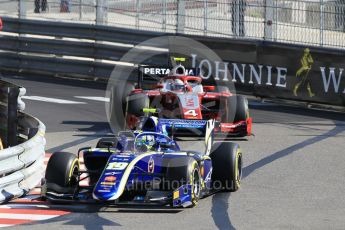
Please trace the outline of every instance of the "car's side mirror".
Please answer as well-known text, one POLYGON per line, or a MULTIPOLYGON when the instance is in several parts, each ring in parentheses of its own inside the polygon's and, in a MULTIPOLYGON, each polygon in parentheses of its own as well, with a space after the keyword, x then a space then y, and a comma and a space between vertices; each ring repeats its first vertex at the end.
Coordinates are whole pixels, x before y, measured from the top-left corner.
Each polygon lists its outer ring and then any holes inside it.
POLYGON ((103 141, 102 144, 103 146, 108 148, 116 146, 115 145, 115 141, 106 140, 108 141, 103 141))

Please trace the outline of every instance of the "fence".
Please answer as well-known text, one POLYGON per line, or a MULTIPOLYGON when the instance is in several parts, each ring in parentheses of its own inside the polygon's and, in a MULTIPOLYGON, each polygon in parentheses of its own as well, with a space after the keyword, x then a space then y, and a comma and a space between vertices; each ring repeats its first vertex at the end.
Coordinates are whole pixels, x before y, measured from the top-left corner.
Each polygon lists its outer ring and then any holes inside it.
POLYGON ((64 21, 79 22, 128 28, 164 32, 175 32, 187 34, 244 39, 256 39, 290 43, 304 44, 328 47, 345 48, 345 0, 210 0, 91 0, 0 0, 0 14, 8 16, 31 19, 46 19, 64 21))

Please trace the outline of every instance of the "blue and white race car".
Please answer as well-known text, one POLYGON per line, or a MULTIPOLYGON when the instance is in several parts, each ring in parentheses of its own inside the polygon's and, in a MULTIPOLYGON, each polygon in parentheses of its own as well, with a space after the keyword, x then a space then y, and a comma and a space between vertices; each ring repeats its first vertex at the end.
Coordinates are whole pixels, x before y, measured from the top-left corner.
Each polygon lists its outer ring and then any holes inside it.
MULTIPOLYGON (((109 204, 145 204, 169 205, 173 207, 191 207, 196 205, 199 199, 220 190, 235 191, 240 187, 242 168, 242 152, 237 144, 229 142, 213 143, 212 130, 207 129, 205 140, 206 150, 201 152, 181 150, 176 141, 164 134, 157 132, 138 131, 132 132, 120 132, 114 137, 102 138, 98 143, 96 148, 83 148, 78 152, 82 153, 86 170, 80 170, 79 155, 65 152, 54 153, 49 160, 45 177, 46 181, 44 188, 44 197, 53 202, 92 202, 96 203, 103 202, 109 204), (89 178, 89 186, 81 186, 80 181, 89 178)), ((207 126, 211 126, 208 122, 207 126)))

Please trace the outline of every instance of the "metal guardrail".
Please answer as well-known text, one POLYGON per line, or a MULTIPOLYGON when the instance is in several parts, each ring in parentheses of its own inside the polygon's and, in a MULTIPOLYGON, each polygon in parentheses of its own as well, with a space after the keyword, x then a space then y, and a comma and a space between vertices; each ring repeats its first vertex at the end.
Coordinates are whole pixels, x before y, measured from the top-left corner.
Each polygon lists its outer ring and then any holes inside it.
MULTIPOLYGON (((83 76, 102 78, 108 78, 114 68, 114 64, 106 64, 101 61, 119 61, 123 55, 136 45, 153 37, 166 35, 163 33, 158 33, 124 29, 102 26, 56 22, 29 20, 23 20, 3 17, 4 25, 3 31, 18 34, 15 36, 5 35, 0 37, 0 50, 6 51, 0 53, 1 64, 2 68, 7 68, 11 69, 16 68, 34 71, 44 71, 59 74, 69 74, 83 76), (120 43, 129 44, 132 46, 122 46, 117 44, 120 43), (63 56, 73 56, 73 59, 67 59, 63 56), (33 37, 33 35, 39 35, 40 37, 33 37)), ((163 56, 153 50, 147 49, 146 54, 152 53, 152 57, 143 64, 156 64, 163 61, 166 65, 167 55, 163 56)))
MULTIPOLYGON (((13 146, 0 150, 0 203, 3 203, 26 194, 40 183, 44 175, 44 167, 45 145, 46 141, 44 136, 45 132, 45 127, 43 123, 36 118, 22 112, 18 112, 18 125, 17 129, 18 133, 17 139, 21 144, 13 146)), ((18 97, 18 110, 24 109, 24 105, 18 97)), ((24 95, 25 91, 22 89, 18 96, 24 95)), ((1 103, 8 103, 5 101, 1 101, 1 103)))
MULTIPOLYGON (((172 33, 163 33, 84 24, 8 18, 4 17, 4 32, 11 32, 0 37, 0 67, 12 70, 40 72, 47 74, 53 74, 83 77, 83 78, 108 80, 119 60, 130 50, 132 55, 134 50, 141 54, 152 57, 140 63, 130 60, 131 65, 140 64, 167 66, 169 62, 169 56, 172 51, 165 47, 165 51, 158 51, 161 45, 153 44, 147 44, 152 47, 135 46, 148 39, 166 35, 175 36, 180 34, 172 33)), ((215 38, 204 36, 189 35, 188 37, 202 43, 214 51, 224 62, 217 67, 213 60, 209 60, 210 67, 219 74, 224 74, 220 71, 226 65, 238 91, 261 97, 279 98, 344 106, 344 94, 340 93, 345 89, 341 80, 344 68, 343 52, 338 49, 310 47, 265 41, 224 38, 215 38)), ((137 72, 130 68, 129 69, 133 81, 137 78, 137 72)), ((212 84, 215 77, 204 79, 204 82, 212 84)), ((218 79, 220 84, 225 83, 223 79, 218 79)))
MULTIPOLYGON (((114 64, 107 64, 101 61, 119 61, 121 57, 136 45, 151 38, 166 35, 165 33, 141 31, 103 26, 56 22, 31 20, 23 20, 3 17, 4 25, 3 31, 16 34, 15 36, 5 35, 0 37, 0 50, 6 51, 0 53, 1 67, 12 69, 22 69, 34 71, 42 71, 59 74, 66 74, 102 78, 108 78, 114 68, 114 64), (67 59, 63 56, 73 56, 73 59, 67 59), (119 43, 130 45, 130 46, 117 45, 119 43), (31 35, 40 35, 35 37, 31 35), (64 39, 69 38, 70 40, 64 39)), ((150 65, 159 63, 166 64, 167 54, 163 54, 150 49, 145 49, 146 53, 153 57, 140 64, 146 64, 150 65)), ((139 47, 138 52, 143 51, 139 47)), ((158 44, 151 44, 156 46, 158 44)))
POLYGON ((125 43, 138 44, 150 38, 157 36, 161 36, 167 33, 162 32, 155 32, 139 31, 134 29, 130 29, 97 25, 92 25, 77 23, 71 23, 50 21, 36 20, 25 19, 25 20, 3 16, 2 15, 3 23, 3 31, 17 33, 25 34, 42 35, 58 37, 65 37, 81 39, 87 39, 121 43, 125 43))

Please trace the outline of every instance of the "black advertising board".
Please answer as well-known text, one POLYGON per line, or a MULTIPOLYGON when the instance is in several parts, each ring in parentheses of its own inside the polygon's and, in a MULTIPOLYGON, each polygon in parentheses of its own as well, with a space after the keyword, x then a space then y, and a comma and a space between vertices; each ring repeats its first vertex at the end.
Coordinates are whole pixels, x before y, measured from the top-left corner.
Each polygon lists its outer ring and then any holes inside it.
MULTIPOLYGON (((257 60, 265 65, 271 63, 277 66, 283 66, 286 70, 286 85, 283 90, 276 87, 268 88, 273 96, 289 99, 331 104, 345 106, 345 80, 343 76, 344 75, 345 61, 345 52, 305 47, 296 47, 284 45, 262 45, 258 47, 257 60)), ((264 87, 258 87, 255 93, 259 95, 265 95, 264 87)))
POLYGON ((200 68, 202 64, 209 63, 208 65, 212 70, 212 75, 208 76, 203 76, 205 83, 212 83, 215 79, 217 84, 225 84, 234 83, 237 91, 262 97, 286 99, 345 106, 345 65, 345 51, 341 50, 276 43, 272 42, 252 41, 244 41, 228 39, 219 39, 211 41, 208 37, 196 39, 203 43, 216 52, 223 61, 222 63, 216 63, 211 60, 200 60, 191 54, 190 59, 194 58, 193 63, 197 64, 192 67, 200 68), (224 68, 228 68, 228 75, 224 75, 224 68))

